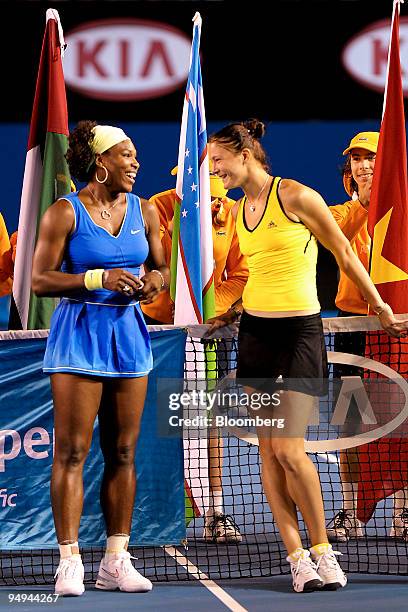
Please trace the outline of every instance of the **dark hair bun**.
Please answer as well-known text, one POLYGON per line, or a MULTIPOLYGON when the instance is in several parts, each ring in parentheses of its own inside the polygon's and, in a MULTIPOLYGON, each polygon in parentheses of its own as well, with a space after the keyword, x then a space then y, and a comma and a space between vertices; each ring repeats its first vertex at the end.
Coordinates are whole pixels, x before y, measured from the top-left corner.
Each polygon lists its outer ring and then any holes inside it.
POLYGON ((247 130, 249 134, 254 138, 259 140, 264 136, 266 129, 265 124, 259 120, 254 118, 251 118, 242 123, 247 130))

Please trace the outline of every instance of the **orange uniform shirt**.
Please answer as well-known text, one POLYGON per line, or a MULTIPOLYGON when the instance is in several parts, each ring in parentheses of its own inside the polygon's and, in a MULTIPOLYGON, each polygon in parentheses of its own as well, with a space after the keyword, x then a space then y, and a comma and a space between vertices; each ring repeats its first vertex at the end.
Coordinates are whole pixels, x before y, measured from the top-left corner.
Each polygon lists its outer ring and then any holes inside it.
MULTIPOLYGON (((241 297, 248 277, 248 270, 246 261, 240 251, 235 226, 235 221, 231 213, 235 201, 224 197, 223 202, 226 222, 224 226, 213 225, 214 265, 214 276, 216 311, 217 315, 223 314, 241 297)), ((173 220, 175 196, 175 189, 171 189, 151 197, 150 200, 157 208, 160 220, 160 234, 167 265, 170 265, 172 241, 171 235, 168 229, 169 223, 173 220)), ((164 323, 169 324, 173 322, 173 304, 171 300, 169 291, 163 291, 153 303, 147 305, 141 304, 143 312, 152 318, 164 323)))
POLYGON ((13 272, 12 259, 12 250, 9 237, 3 217, 0 212, 0 297, 10 294, 12 290, 12 276, 13 272))
MULTIPOLYGON (((358 200, 355 201, 351 200, 340 205, 330 206, 329 209, 341 230, 350 242, 352 249, 368 272, 369 267, 369 262, 371 241, 367 228, 368 211, 362 206, 358 200)), ((338 291, 335 302, 337 307, 344 311, 362 315, 368 315, 368 305, 356 285, 340 270, 340 278, 338 287, 338 291)))

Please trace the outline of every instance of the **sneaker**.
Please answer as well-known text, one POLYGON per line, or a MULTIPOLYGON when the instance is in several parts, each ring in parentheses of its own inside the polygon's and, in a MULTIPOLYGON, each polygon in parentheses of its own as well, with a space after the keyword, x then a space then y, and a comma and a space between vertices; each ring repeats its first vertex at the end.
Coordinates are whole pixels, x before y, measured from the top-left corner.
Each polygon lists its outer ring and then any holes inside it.
POLYGON ((352 510, 347 510, 341 509, 328 524, 327 532, 328 540, 331 542, 346 542, 351 539, 363 538, 363 531, 362 524, 357 518, 352 510), (332 522, 333 526, 329 527, 332 522))
POLYGON ((313 558, 316 565, 317 571, 323 583, 323 588, 326 590, 336 590, 341 587, 345 587, 347 583, 347 578, 337 561, 336 556, 343 554, 337 551, 333 551, 331 546, 328 551, 320 555, 313 555, 313 558))
POLYGON ((317 567, 310 557, 310 552, 305 550, 302 555, 297 561, 293 561, 291 557, 287 557, 287 560, 290 564, 293 582, 293 588, 295 592, 311 592, 319 589, 323 586, 323 582, 317 571, 317 567))
POLYGON ((403 508, 400 514, 394 515, 393 520, 392 526, 390 530, 389 536, 403 541, 408 542, 408 508, 403 508))
POLYGON ((133 566, 130 559, 134 559, 126 550, 109 556, 111 557, 106 561, 105 557, 101 560, 97 579, 95 587, 104 590, 114 590, 118 589, 127 592, 146 592, 152 590, 152 583, 138 572, 133 566))
POLYGON ((82 595, 85 589, 83 579, 84 581, 84 569, 80 554, 61 559, 54 578, 57 578, 55 586, 55 594, 66 596, 78 596, 82 595))
POLYGON ((229 544, 232 543, 242 543, 242 537, 236 524, 231 516, 220 513, 216 513, 206 520, 203 537, 206 541, 212 541, 212 542, 229 544))

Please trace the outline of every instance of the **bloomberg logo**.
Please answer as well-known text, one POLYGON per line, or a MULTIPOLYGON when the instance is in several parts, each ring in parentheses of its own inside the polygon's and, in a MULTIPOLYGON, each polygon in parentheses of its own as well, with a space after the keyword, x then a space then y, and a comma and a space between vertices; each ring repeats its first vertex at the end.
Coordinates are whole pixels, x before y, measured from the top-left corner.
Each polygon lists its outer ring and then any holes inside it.
POLYGON ((72 89, 92 98, 117 101, 149 99, 170 93, 185 83, 188 73, 191 45, 189 38, 181 31, 169 25, 151 21, 120 18, 88 22, 68 32, 66 36, 67 48, 64 58, 64 72, 66 84, 72 89))
MULTIPOLYGON (((349 74, 362 85, 379 92, 383 92, 385 86, 390 34, 390 21, 384 20, 372 24, 349 40, 342 52, 342 63, 349 74)), ((408 17, 400 17, 400 48, 404 95, 408 96, 407 64, 408 38, 408 17)))

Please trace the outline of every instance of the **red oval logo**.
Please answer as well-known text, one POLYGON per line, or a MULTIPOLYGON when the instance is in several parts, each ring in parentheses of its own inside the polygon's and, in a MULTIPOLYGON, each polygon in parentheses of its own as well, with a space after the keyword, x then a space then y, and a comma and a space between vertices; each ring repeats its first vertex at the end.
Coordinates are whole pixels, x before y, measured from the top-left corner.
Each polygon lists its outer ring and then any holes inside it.
MULTIPOLYGON (((387 19, 374 23, 353 37, 345 46, 342 53, 342 63, 349 74, 362 85, 379 92, 384 92, 386 76, 391 23, 387 19)), ((408 68, 406 57, 408 49, 408 17, 400 17, 400 45, 401 67, 403 78, 403 85, 404 95, 408 97, 408 82, 404 66, 408 68)))
POLYGON ((66 84, 71 88, 91 98, 120 101, 149 99, 167 94, 178 88, 186 82, 189 66, 191 42, 184 33, 173 27, 163 23, 132 19, 111 19, 84 23, 66 34, 67 49, 64 58, 64 72, 66 84))

